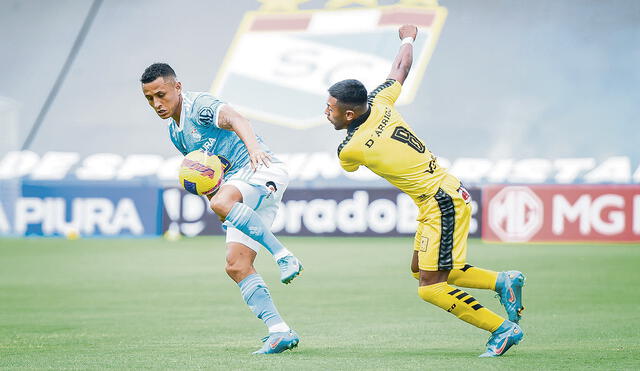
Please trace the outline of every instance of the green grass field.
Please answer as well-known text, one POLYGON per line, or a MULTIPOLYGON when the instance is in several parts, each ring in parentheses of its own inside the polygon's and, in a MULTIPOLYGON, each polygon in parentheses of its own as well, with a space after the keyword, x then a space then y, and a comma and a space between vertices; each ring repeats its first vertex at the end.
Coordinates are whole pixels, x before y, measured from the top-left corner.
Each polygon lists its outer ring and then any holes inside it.
MULTIPOLYGON (((276 266, 265 251, 258 259, 257 268, 266 281, 282 315, 301 336, 300 346, 294 351, 272 356, 254 356, 250 353, 260 347, 265 328, 244 305, 236 285, 224 274, 224 251, 222 238, 199 238, 170 242, 158 239, 120 240, 0 240, 0 369, 250 369, 299 370, 434 369, 640 369, 640 290, 635 286, 640 280, 640 245, 491 245, 471 241, 469 263, 496 270, 517 269, 528 275, 523 297, 527 309, 521 322, 526 339, 499 359, 479 359, 488 334, 463 322, 418 298, 415 281, 409 274, 411 238, 286 238, 282 239, 305 263, 305 273, 288 286, 280 285, 276 266)), ((482 304, 504 315, 503 309, 489 291, 469 290, 482 304)))

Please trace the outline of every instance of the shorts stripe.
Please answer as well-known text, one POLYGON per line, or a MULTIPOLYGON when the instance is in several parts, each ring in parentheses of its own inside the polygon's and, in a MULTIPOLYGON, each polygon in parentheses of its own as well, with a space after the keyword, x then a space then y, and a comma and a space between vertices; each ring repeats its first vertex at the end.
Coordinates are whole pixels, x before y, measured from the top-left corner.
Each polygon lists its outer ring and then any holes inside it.
POLYGON ((453 259, 452 254, 454 237, 455 221, 455 211, 453 201, 450 195, 441 189, 438 190, 434 197, 438 204, 441 214, 441 231, 438 264, 438 270, 449 270, 453 269, 453 259))

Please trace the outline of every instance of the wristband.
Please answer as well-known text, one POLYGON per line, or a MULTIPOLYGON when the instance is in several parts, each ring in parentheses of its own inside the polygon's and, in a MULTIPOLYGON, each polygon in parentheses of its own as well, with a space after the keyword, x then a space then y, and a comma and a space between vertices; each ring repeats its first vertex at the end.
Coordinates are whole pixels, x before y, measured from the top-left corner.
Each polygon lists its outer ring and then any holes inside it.
POLYGON ((403 40, 402 38, 401 45, 408 44, 413 44, 414 40, 413 37, 405 37, 403 40))

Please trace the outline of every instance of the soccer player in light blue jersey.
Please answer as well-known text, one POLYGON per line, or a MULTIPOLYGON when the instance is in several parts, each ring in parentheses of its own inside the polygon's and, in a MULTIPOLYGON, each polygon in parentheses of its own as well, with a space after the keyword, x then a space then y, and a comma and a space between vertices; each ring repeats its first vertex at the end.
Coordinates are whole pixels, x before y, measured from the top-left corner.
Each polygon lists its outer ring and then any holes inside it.
POLYGON ((258 250, 262 245, 272 254, 281 271, 281 281, 287 284, 301 273, 302 266, 297 258, 279 242, 270 230, 284 192, 289 182, 287 171, 285 167, 254 132, 248 120, 228 105, 208 93, 182 91, 182 87, 173 69, 166 63, 155 63, 147 68, 140 79, 143 92, 149 104, 162 119, 169 119, 168 127, 171 140, 178 150, 185 155, 192 151, 202 149, 219 157, 224 165, 224 182, 216 194, 210 197, 210 206, 222 221, 226 231, 227 262, 226 272, 239 286, 243 299, 255 315, 262 320, 268 328, 269 336, 265 338, 262 348, 253 353, 278 353, 297 346, 300 338, 285 322, 277 311, 267 287, 253 265, 258 250))

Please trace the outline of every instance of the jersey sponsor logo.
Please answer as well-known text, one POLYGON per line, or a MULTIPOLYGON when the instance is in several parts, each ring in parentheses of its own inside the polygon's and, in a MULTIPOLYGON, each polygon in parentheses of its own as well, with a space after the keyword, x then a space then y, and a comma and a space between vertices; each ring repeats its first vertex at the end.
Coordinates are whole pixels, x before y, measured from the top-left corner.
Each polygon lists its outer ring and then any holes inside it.
MULTIPOLYGON (((216 140, 215 138, 210 138, 206 140, 206 141, 202 146, 202 147, 205 151, 209 152, 213 146, 215 144, 216 140)), ((224 166, 224 161, 223 164, 224 166)))
POLYGON ((197 130, 195 127, 191 132, 192 137, 197 141, 201 140, 201 135, 197 130))
POLYGON ((259 10, 246 12, 210 90, 214 95, 223 97, 247 117, 268 123, 303 129, 326 123, 326 119, 318 105, 326 99, 328 86, 347 77, 361 80, 369 90, 375 89, 386 76, 399 48, 398 26, 408 23, 417 24, 420 30, 414 45, 415 60, 412 72, 404 83, 402 93, 397 101, 398 106, 411 103, 420 84, 446 18, 447 10, 433 1, 404 0, 392 5, 380 6, 373 0, 364 6, 344 8, 348 2, 328 1, 324 9, 298 9, 298 0, 261 0, 262 6, 259 10), (378 45, 389 45, 382 49, 378 45))

